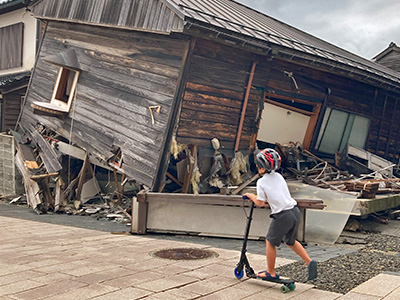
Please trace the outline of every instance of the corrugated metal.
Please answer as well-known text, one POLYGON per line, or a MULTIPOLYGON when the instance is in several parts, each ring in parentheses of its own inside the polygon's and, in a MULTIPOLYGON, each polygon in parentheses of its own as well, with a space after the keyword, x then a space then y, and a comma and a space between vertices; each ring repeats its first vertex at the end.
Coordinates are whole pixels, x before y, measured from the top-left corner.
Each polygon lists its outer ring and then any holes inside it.
POLYGON ((183 29, 183 19, 179 16, 160 0, 46 0, 42 0, 32 7, 33 14, 40 18, 45 18, 79 22, 93 24, 101 24, 109 26, 128 28, 143 30, 166 33, 183 29))
POLYGON ((203 22, 216 27, 220 27, 250 38, 254 38, 313 55, 331 60, 352 67, 370 72, 400 84, 400 73, 394 71, 386 68, 369 60, 356 55, 322 40, 261 13, 234 1, 230 0, 164 0, 173 4, 175 8, 185 15, 187 20, 190 19, 203 22))
MULTIPOLYGON (((122 27, 169 33, 173 31, 183 31, 184 22, 196 22, 207 28, 214 30, 222 30, 239 36, 245 41, 267 47, 269 43, 281 46, 290 50, 295 50, 302 54, 310 55, 320 59, 328 60, 328 64, 334 63, 369 73, 394 83, 398 87, 400 83, 400 73, 369 60, 358 56, 295 28, 232 0, 99 0, 43 0, 32 8, 35 15, 45 18, 53 18, 122 27)), ((190 27, 185 31, 190 35, 190 27)))

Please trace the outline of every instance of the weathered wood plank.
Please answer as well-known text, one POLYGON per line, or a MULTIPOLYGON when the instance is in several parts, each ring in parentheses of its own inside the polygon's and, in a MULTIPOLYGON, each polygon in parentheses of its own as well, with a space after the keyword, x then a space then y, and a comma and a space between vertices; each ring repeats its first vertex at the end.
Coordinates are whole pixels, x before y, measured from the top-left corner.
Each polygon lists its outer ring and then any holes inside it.
POLYGON ((23 157, 21 155, 20 151, 17 151, 15 158, 15 162, 18 169, 22 175, 26 194, 27 198, 28 205, 34 209, 40 204, 42 203, 42 201, 39 194, 40 190, 38 184, 30 178, 30 174, 25 165, 23 157))
MULTIPOLYGON (((245 89, 239 92, 229 89, 229 85, 222 89, 207 85, 196 84, 192 82, 188 81, 186 84, 186 91, 195 92, 199 93, 201 95, 203 94, 211 96, 220 97, 228 99, 235 100, 242 102, 244 98, 245 89)), ((259 101, 260 99, 260 91, 252 91, 253 92, 249 95, 249 99, 259 101)))
MULTIPOLYGON (((250 207, 251 205, 251 201, 243 200, 241 195, 233 195, 205 194, 187 194, 165 193, 160 193, 148 192, 140 197, 138 197, 138 201, 151 203, 152 202, 170 202, 185 203, 205 205, 220 205, 227 206, 250 207)), ((300 199, 294 199, 297 201, 299 208, 316 209, 324 209, 325 205, 324 205, 322 200, 300 199)))

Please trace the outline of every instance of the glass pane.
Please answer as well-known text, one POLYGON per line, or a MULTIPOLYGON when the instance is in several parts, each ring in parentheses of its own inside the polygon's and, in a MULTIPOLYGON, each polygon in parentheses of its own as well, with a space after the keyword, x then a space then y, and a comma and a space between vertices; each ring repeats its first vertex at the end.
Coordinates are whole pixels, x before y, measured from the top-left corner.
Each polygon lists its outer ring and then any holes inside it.
POLYGON ((355 116, 354 122, 352 128, 350 136, 348 140, 348 143, 354 146, 364 149, 367 136, 368 133, 370 120, 367 118, 359 116, 355 116))
POLYGON ((333 154, 340 149, 339 148, 345 128, 347 120, 349 114, 341 111, 336 110, 332 110, 328 121, 324 130, 323 136, 318 150, 326 153, 333 154))
POLYGON ((340 145, 339 146, 339 152, 342 152, 347 145, 348 143, 349 138, 351 134, 351 129, 352 131, 354 121, 356 116, 350 114, 347 119, 347 124, 346 122, 345 128, 340 145))

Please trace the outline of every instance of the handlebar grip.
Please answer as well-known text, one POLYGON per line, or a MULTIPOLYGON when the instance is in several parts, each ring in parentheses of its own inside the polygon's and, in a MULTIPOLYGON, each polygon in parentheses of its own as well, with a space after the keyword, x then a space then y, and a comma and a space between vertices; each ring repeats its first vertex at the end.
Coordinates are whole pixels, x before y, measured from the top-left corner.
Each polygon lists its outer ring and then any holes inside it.
POLYGON ((249 197, 245 195, 243 195, 242 198, 244 200, 249 199, 249 197))

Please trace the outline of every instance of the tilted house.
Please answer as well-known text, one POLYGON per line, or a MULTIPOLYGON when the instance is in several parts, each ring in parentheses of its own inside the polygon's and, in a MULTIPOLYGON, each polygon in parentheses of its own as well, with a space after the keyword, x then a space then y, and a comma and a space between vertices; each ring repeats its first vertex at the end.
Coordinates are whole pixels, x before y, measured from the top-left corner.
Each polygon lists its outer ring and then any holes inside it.
POLYGON ((334 155, 349 143, 394 161, 398 161, 400 141, 399 114, 400 74, 383 66, 353 54, 252 9, 230 0, 41 0, 31 8, 33 14, 45 24, 39 55, 27 96, 20 125, 26 131, 39 123, 107 163, 118 153, 124 163, 117 165, 119 171, 156 191, 163 185, 170 156, 169 152, 173 138, 179 143, 192 145, 200 151, 212 149, 210 139, 217 138, 229 158, 236 151, 254 148, 257 139, 267 142, 283 142, 279 137, 301 142, 304 148, 321 155, 334 155))

